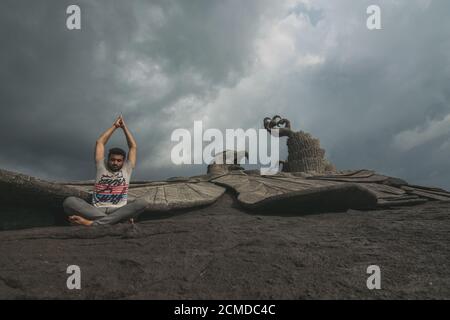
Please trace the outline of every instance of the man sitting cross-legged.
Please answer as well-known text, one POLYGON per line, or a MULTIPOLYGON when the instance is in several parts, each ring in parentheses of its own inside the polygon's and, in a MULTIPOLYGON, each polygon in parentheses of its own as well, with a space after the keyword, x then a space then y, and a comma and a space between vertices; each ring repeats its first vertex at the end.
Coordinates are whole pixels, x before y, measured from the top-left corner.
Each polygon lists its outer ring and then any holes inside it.
POLYGON ((92 205, 80 198, 71 196, 65 199, 63 203, 63 208, 71 223, 88 226, 99 225, 113 224, 123 220, 132 220, 146 209, 147 205, 146 201, 141 198, 127 204, 128 188, 132 171, 136 163, 137 145, 131 133, 126 126, 122 116, 118 117, 113 126, 104 132, 96 142, 95 157, 97 171, 95 184, 92 201, 92 205), (122 128, 126 137, 129 150, 127 160, 125 151, 119 148, 113 148, 109 150, 107 161, 105 162, 104 155, 105 145, 113 133, 118 128, 122 128))

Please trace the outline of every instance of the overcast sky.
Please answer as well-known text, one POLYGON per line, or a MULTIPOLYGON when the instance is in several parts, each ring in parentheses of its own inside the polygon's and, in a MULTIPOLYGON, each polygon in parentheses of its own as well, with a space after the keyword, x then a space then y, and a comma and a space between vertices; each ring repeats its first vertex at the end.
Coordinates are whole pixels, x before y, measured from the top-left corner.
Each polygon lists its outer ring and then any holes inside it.
MULTIPOLYGON (((295 129, 309 132, 320 139, 329 159, 340 169, 370 169, 402 178, 412 183, 450 188, 450 0, 330 1, 326 0, 154 1, 39 1, 3 0, 0 5, 0 94, 1 140, 0 167, 52 180, 92 179, 95 171, 93 157, 95 141, 121 111, 139 146, 138 164, 133 179, 155 179, 204 173, 205 166, 175 166, 170 163, 171 133, 176 128, 192 129, 194 120, 203 120, 205 128, 261 128, 263 117, 279 114, 290 119, 295 129), (369 31, 366 27, 366 9, 371 3, 381 6, 382 30, 369 31), (66 8, 70 3, 81 6, 81 30, 69 31, 66 27, 66 8)), ((123 134, 117 130, 108 146, 126 146, 123 134)))

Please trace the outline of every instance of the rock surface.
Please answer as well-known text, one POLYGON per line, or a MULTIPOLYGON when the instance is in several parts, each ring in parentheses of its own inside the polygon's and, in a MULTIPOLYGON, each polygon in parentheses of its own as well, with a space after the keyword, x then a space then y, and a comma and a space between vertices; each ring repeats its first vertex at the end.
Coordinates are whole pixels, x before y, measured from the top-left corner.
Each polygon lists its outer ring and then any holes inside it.
POLYGON ((96 228, 74 227, 52 227, 0 232, 0 299, 80 299, 174 299, 259 299, 362 298, 429 299, 450 297, 450 254, 448 247, 450 240, 450 203, 430 202, 422 205, 367 211, 331 212, 313 215, 295 216, 284 215, 281 211, 270 215, 250 214, 242 210, 236 199, 227 193, 212 205, 186 213, 182 213, 163 219, 140 222, 134 226, 127 224, 96 228), (366 268, 373 263, 381 267, 381 290, 368 290, 366 268), (67 265, 78 265, 81 269, 81 290, 67 290, 67 265))
POLYGON ((365 170, 339 172, 331 174, 283 173, 275 176, 261 176, 255 171, 230 171, 223 174, 172 178, 165 181, 134 181, 130 188, 130 197, 147 199, 149 206, 139 223, 99 227, 64 227, 55 225, 64 223, 61 202, 66 196, 75 195, 89 200, 93 181, 55 183, 0 170, 0 192, 4 206, 1 215, 2 229, 35 228, 0 232, 0 299, 64 299, 68 298, 111 299, 292 299, 315 298, 450 298, 449 252, 450 234, 450 193, 442 189, 410 185, 404 181, 365 170), (67 290, 68 265, 78 265, 82 272, 82 290, 67 290), (379 265, 382 273, 381 290, 367 290, 368 265, 379 265))
MULTIPOLYGON (((129 193, 129 200, 138 198, 146 200, 148 204, 146 211, 142 214, 143 218, 164 217, 178 212, 211 205, 221 197, 228 188, 237 198, 237 202, 243 209, 276 214, 280 212, 301 215, 313 212, 345 211, 349 209, 371 209, 387 207, 416 205, 431 201, 450 201, 450 193, 442 189, 410 185, 403 180, 382 175, 369 170, 355 170, 324 174, 310 174, 302 172, 283 172, 275 175, 261 176, 258 171, 230 170, 220 174, 208 174, 199 176, 170 178, 164 181, 135 181, 130 184, 129 193)), ((0 170, 0 199, 3 205, 3 210, 0 217, 0 230, 15 229, 29 227, 58 225, 65 224, 62 210, 62 202, 65 197, 72 195, 90 201, 94 181, 74 182, 50 182, 8 171, 0 170)))

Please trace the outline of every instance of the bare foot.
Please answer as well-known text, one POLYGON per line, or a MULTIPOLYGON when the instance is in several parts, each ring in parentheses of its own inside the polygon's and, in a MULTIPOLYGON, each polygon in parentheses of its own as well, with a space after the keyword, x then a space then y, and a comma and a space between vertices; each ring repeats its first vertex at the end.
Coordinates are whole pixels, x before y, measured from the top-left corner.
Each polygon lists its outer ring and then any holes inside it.
POLYGON ((74 215, 70 216, 68 218, 71 223, 77 225, 81 225, 88 226, 92 225, 93 221, 86 219, 80 216, 74 215))

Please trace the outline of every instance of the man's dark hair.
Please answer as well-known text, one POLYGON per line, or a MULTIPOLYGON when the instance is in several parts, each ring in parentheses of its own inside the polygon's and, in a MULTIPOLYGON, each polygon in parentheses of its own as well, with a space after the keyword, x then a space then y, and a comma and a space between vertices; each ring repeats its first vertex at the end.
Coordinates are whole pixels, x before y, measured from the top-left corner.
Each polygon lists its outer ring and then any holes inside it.
POLYGON ((111 155, 122 155, 125 160, 126 156, 126 152, 123 149, 119 148, 111 148, 110 150, 109 148, 108 156, 108 160, 111 155))

